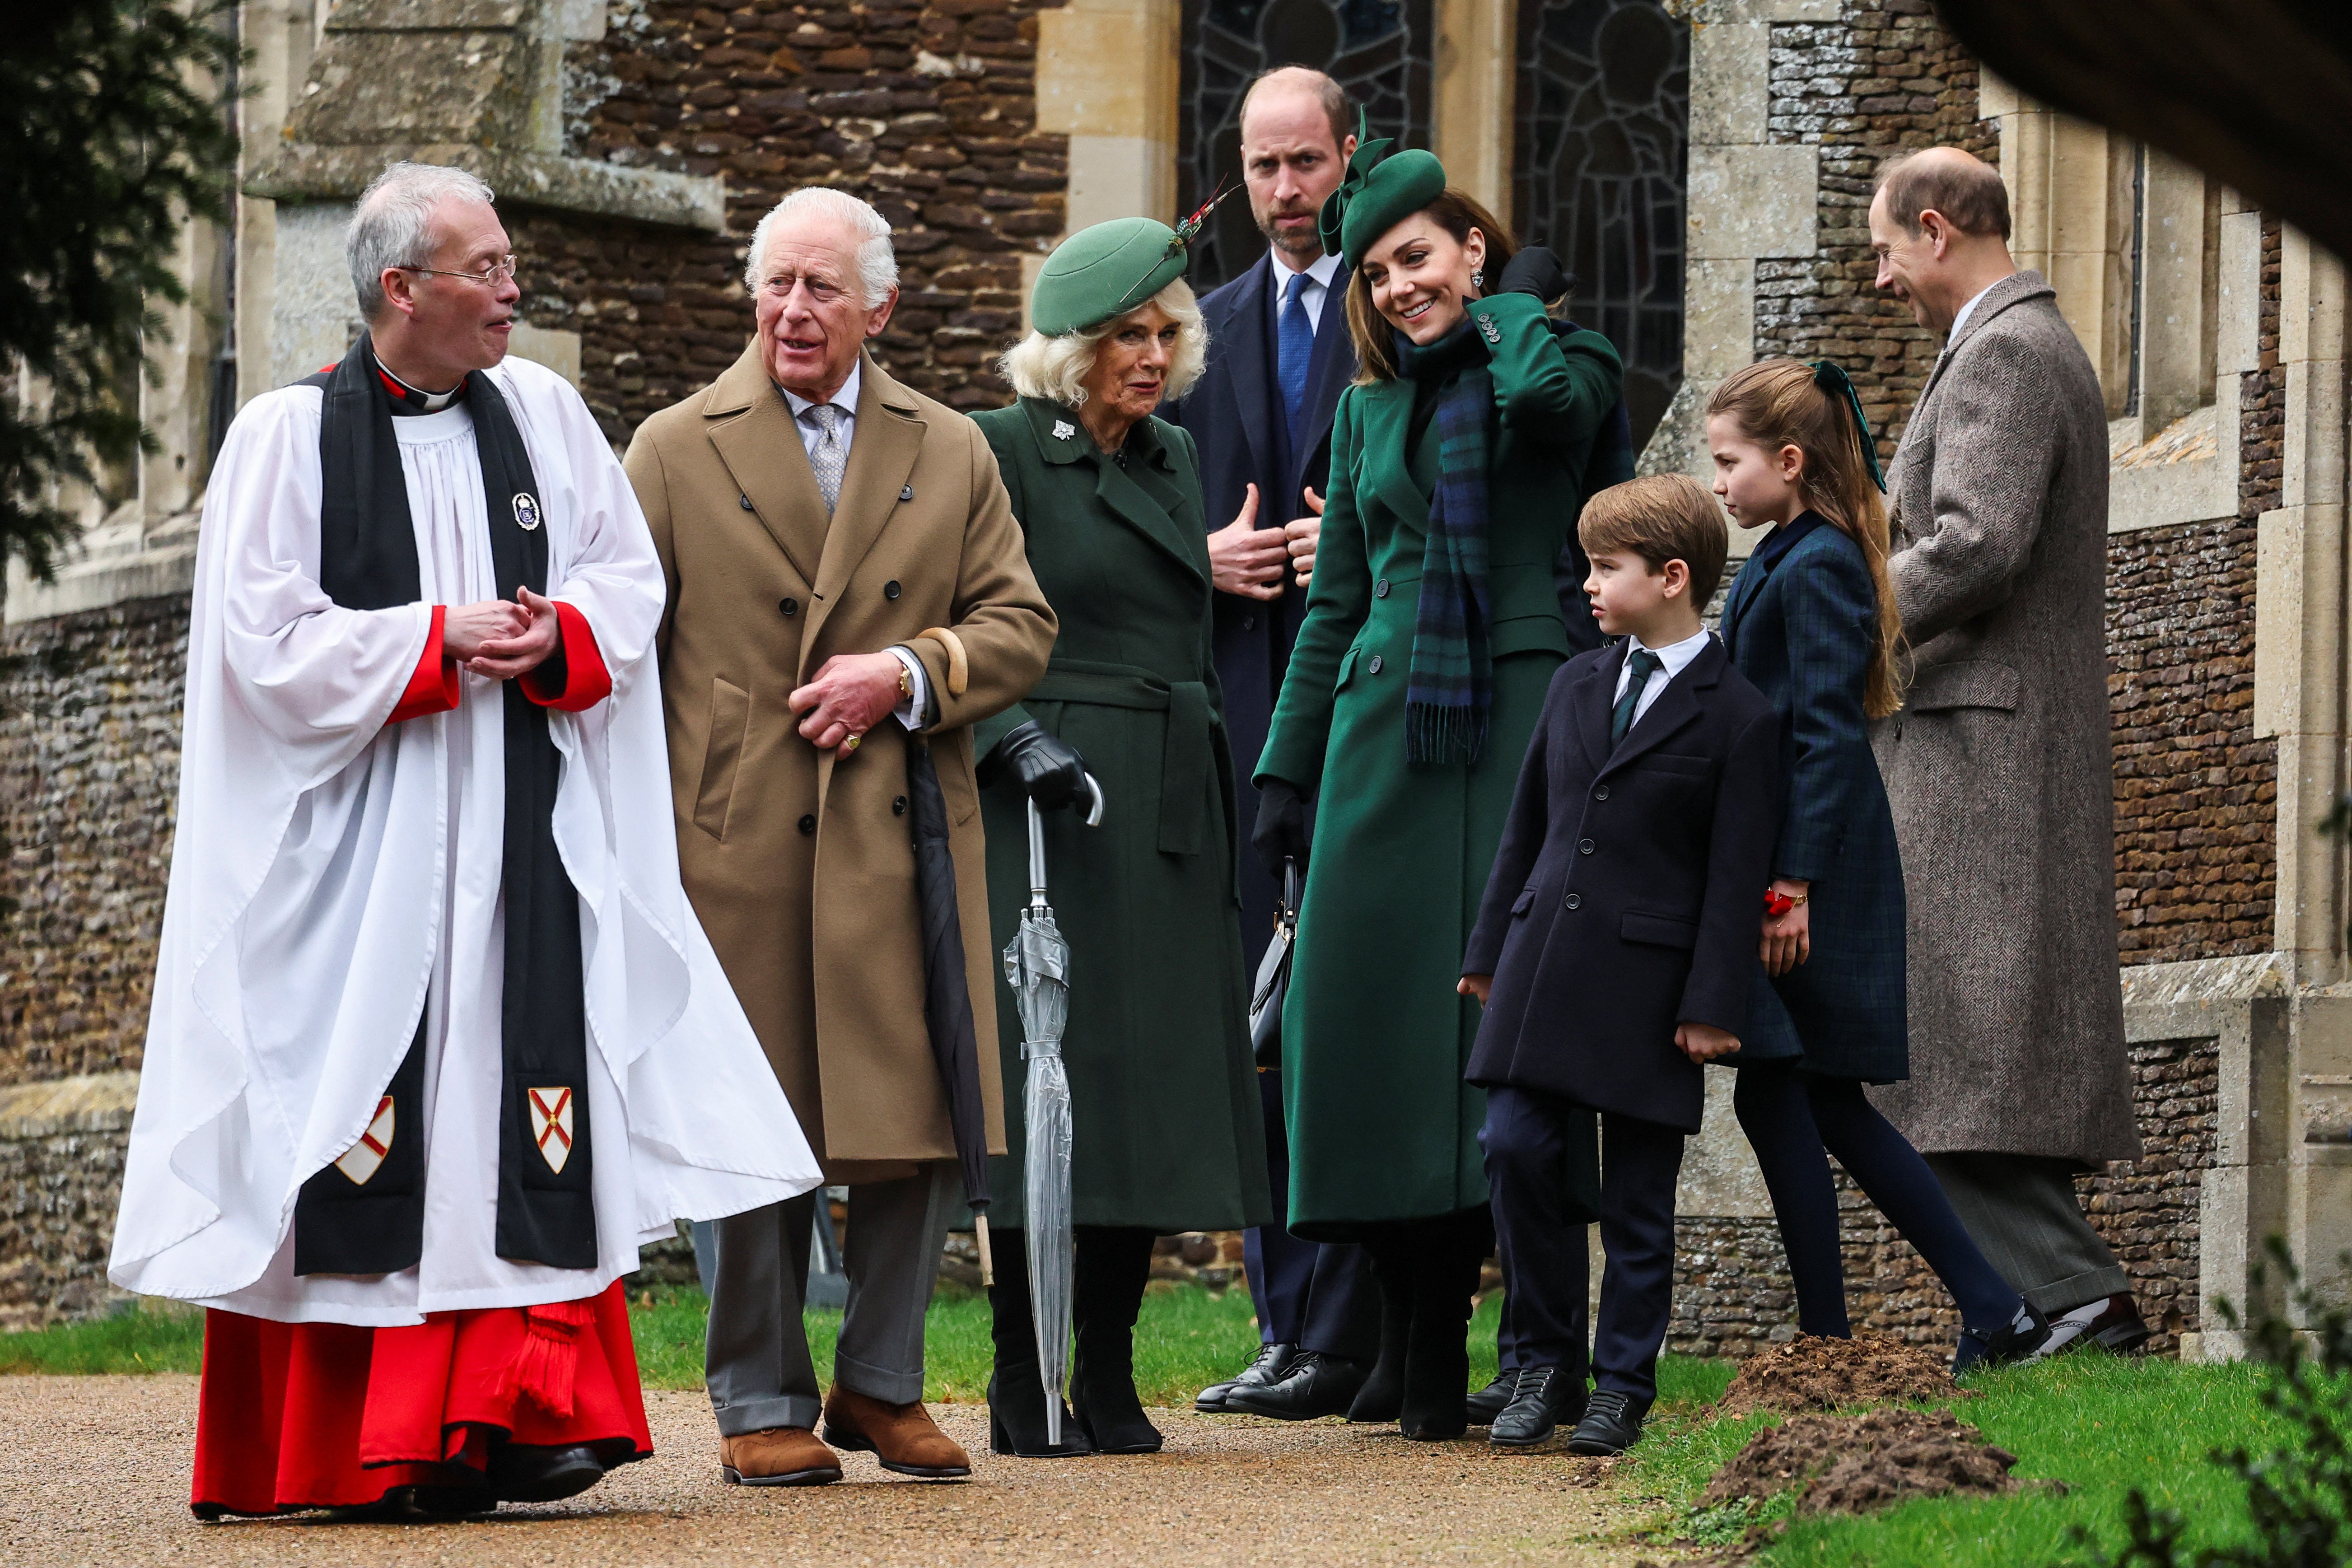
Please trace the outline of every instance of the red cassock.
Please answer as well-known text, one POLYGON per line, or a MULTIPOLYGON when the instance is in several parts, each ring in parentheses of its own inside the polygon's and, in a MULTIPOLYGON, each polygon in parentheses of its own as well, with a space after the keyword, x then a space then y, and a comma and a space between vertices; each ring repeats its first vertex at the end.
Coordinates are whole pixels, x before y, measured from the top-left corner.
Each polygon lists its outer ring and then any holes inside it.
POLYGON ((192 1504, 200 1518, 373 1503, 398 1487, 478 1483, 493 1437, 535 1446, 591 1445, 607 1468, 652 1454, 623 1289, 617 1281, 593 1299, 549 1306, 435 1313, 418 1325, 375 1329, 331 1323, 287 1324, 217 1310, 207 1312, 192 1504))

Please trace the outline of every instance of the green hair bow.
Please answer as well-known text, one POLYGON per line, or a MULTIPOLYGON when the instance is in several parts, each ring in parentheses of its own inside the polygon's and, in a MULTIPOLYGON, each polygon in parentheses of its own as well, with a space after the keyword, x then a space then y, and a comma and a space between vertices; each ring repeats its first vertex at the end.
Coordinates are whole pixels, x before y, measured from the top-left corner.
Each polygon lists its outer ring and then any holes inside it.
POLYGON ((1870 476, 1876 488, 1884 494, 1887 489, 1879 462, 1873 436, 1856 390, 1847 374, 1834 362, 1827 359, 1814 363, 1812 367, 1814 383, 1834 399, 1842 398, 1853 416, 1870 476))

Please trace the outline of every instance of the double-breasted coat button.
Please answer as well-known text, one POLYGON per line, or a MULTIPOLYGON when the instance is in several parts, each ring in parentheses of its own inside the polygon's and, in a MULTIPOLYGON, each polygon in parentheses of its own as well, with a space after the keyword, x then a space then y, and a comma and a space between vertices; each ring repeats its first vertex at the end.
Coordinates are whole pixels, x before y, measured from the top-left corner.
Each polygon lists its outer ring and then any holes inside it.
POLYGON ((915 489, 910 484, 902 487, 898 499, 903 502, 912 501, 915 498, 915 489))
POLYGON ((1368 668, 1370 673, 1376 676, 1381 673, 1383 664, 1382 657, 1376 653, 1370 658, 1368 668))
POLYGON ((739 496, 739 502, 742 510, 749 511, 755 510, 754 506, 746 493, 739 496))
POLYGON ((901 584, 896 579, 886 583, 883 592, 887 600, 894 601, 899 598, 901 594, 901 584))
POLYGON ((1255 628, 1255 615, 1244 615, 1242 619, 1241 626, 1244 630, 1250 630, 1255 628))
POLYGON ((1580 854, 1590 855, 1594 852, 1594 841, 1589 837, 1580 840, 1578 847, 1580 854))
POLYGON ((816 818, 812 815, 804 815, 799 819, 798 829, 804 836, 813 836, 816 827, 816 818))
POLYGON ((1580 893, 1570 892, 1566 895, 1564 901, 1565 907, 1571 911, 1580 908, 1581 900, 1580 893))
POLYGON ((796 616, 799 606, 797 599, 786 595, 779 600, 779 608, 782 615, 788 618, 796 616))
POLYGON ((1383 577, 1376 582, 1373 591, 1374 596, 1378 598, 1384 598, 1390 595, 1390 582, 1383 577))
POLYGON ((1610 796, 1610 786, 1604 784, 1596 786, 1593 794, 1596 800, 1607 800, 1610 796))
POLYGON ((894 798, 891 808, 894 816, 904 816, 908 810, 908 802, 907 796, 901 795, 894 798))

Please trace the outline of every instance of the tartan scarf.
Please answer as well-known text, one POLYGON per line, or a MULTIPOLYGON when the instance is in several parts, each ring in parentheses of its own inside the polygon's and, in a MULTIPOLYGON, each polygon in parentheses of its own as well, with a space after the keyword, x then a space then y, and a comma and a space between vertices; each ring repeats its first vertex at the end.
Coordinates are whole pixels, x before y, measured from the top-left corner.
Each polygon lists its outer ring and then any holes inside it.
POLYGON ((1488 593, 1488 425, 1494 404, 1486 351, 1473 321, 1465 320, 1446 336, 1422 349, 1397 333, 1396 351, 1402 374, 1435 389, 1434 422, 1439 440, 1439 472, 1431 502, 1407 691, 1406 742, 1409 763, 1475 764, 1487 739, 1493 689, 1488 636, 1492 615, 1488 593))

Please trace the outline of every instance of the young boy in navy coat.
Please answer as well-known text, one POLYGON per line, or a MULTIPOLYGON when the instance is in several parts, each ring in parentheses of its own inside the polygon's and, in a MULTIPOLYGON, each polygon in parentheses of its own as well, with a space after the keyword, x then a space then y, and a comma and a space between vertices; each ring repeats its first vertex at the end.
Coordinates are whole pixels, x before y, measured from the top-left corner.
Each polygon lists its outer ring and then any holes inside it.
POLYGON ((1773 708, 1732 665, 1699 618, 1723 572, 1728 531, 1715 500, 1686 476, 1641 478, 1594 495, 1579 523, 1591 574, 1585 585, 1602 631, 1622 640, 1570 660, 1556 675, 1528 753, 1465 963, 1461 989, 1486 1005, 1466 1077, 1489 1090, 1483 1142, 1507 1292, 1526 1352, 1513 1401, 1490 1429, 1495 1445, 1529 1447, 1582 1411, 1568 1447, 1576 1453, 1616 1454, 1634 1442, 1655 1394, 1654 1368, 1670 1314, 1675 1189, 1685 1135, 1699 1131, 1704 1095, 1701 1064, 1738 1050, 1759 961, 1759 928, 1779 816, 1779 721, 1773 708), (1596 1387, 1585 1400, 1587 1253, 1562 1207, 1594 1110, 1601 1120, 1601 1227, 1607 1258, 1591 1363, 1596 1387))

